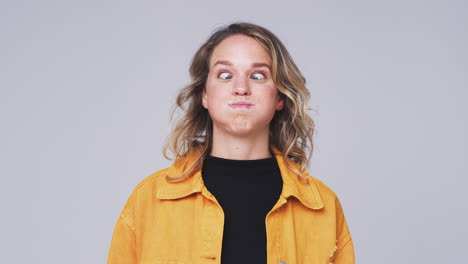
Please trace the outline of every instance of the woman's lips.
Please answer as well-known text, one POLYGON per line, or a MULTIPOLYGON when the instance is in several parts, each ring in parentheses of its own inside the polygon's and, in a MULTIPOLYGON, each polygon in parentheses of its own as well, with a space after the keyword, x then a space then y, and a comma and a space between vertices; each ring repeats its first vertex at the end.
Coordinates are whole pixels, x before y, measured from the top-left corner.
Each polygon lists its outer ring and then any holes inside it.
POLYGON ((229 104, 230 107, 236 109, 248 109, 252 107, 253 105, 252 103, 244 102, 237 102, 229 104))

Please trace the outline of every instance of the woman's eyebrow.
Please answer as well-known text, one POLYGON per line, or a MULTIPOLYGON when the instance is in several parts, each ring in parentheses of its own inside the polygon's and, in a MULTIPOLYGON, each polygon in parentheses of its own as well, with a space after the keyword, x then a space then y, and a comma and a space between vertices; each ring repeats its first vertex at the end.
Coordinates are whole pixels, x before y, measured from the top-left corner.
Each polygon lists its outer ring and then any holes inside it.
POLYGON ((228 61, 224 60, 219 60, 212 66, 214 67, 219 64, 227 66, 232 66, 232 63, 228 61))
MULTIPOLYGON (((271 70, 271 66, 267 63, 252 63, 252 65, 251 67, 255 68, 266 67, 271 70)), ((214 67, 219 64, 220 65, 230 66, 234 65, 229 61, 223 60, 219 60, 215 62, 213 66, 214 67)))
POLYGON ((265 63, 253 63, 252 66, 253 67, 255 68, 266 67, 271 70, 271 66, 269 64, 265 63))

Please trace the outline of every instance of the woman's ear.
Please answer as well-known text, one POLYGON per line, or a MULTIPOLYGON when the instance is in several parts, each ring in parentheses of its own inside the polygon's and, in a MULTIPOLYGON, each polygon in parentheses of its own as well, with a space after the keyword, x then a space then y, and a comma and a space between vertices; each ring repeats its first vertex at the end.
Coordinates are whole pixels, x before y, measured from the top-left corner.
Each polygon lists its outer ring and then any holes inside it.
POLYGON ((284 107, 284 99, 280 96, 278 96, 278 102, 275 109, 278 111, 282 110, 284 107))
POLYGON ((206 89, 203 89, 201 97, 202 101, 202 104, 205 109, 208 109, 207 98, 206 89))

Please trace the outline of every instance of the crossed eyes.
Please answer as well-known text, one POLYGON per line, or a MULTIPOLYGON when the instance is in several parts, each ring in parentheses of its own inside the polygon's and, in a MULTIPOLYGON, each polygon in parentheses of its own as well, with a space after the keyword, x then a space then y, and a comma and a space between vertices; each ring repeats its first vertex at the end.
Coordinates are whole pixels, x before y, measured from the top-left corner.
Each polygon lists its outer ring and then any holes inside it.
MULTIPOLYGON (((251 78, 255 80, 261 80, 266 78, 266 76, 262 73, 256 72, 251 75, 251 78)), ((233 76, 230 73, 226 72, 222 72, 217 76, 220 78, 226 80, 232 79, 233 76)))

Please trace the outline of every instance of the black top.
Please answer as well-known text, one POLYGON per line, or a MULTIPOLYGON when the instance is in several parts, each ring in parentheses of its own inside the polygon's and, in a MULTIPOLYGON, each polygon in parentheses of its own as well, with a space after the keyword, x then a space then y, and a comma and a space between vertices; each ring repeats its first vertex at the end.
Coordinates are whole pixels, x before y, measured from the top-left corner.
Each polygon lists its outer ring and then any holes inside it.
POLYGON ((265 219, 267 214, 277 202, 282 190, 282 180, 277 162, 274 157, 256 160, 232 160, 209 156, 204 161, 202 172, 202 177, 207 188, 215 197, 223 209, 225 218, 221 260, 222 264, 252 263, 257 264, 266 263, 267 259, 265 219))

